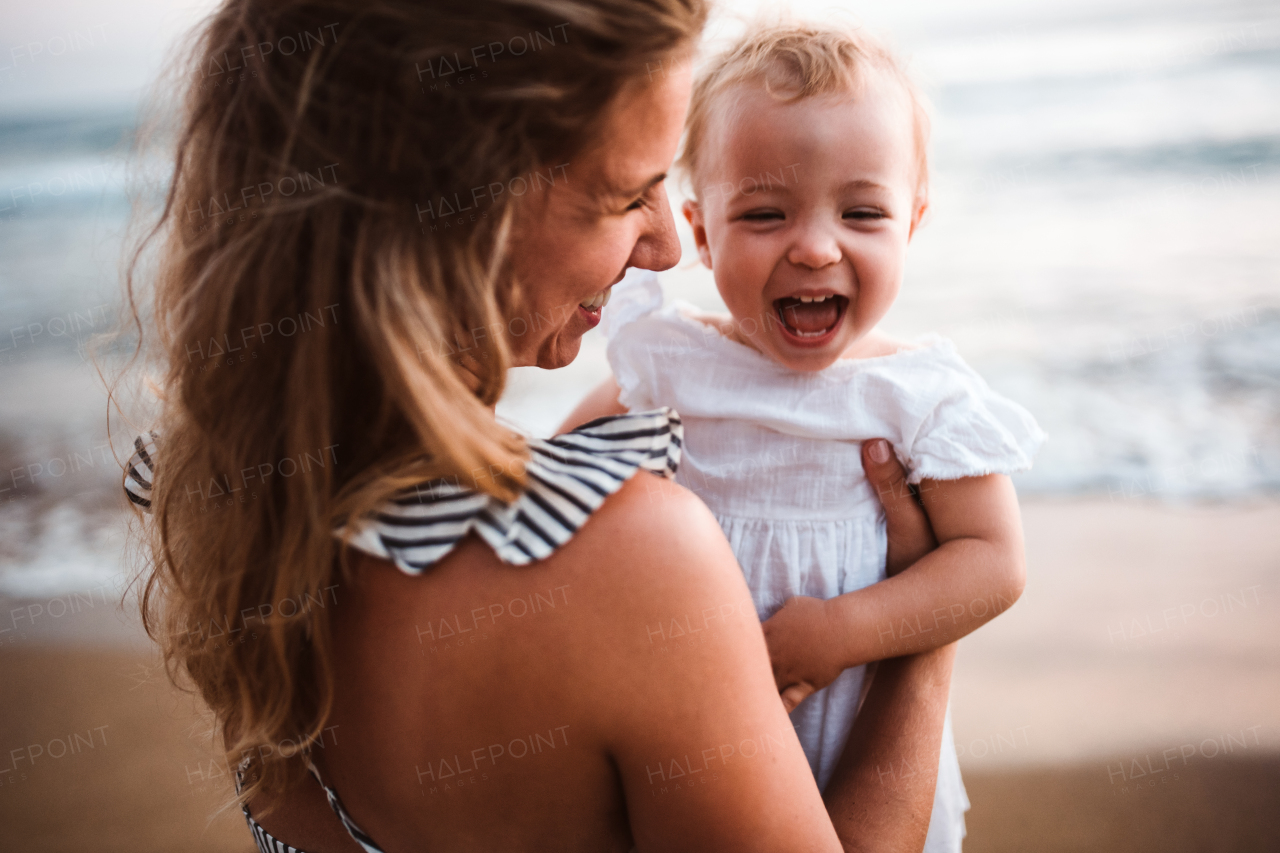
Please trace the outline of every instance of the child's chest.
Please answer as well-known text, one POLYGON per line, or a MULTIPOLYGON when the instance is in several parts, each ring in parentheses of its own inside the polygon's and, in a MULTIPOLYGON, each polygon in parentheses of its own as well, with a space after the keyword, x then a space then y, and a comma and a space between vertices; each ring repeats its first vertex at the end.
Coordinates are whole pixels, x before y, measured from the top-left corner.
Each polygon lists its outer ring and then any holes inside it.
POLYGON ((783 520, 846 520, 861 517, 877 517, 881 511, 879 502, 863 471, 860 456, 861 441, 810 437, 781 432, 755 422, 736 419, 712 419, 692 417, 684 419, 684 441, 677 481, 700 496, 716 514, 747 518, 763 518, 783 520))

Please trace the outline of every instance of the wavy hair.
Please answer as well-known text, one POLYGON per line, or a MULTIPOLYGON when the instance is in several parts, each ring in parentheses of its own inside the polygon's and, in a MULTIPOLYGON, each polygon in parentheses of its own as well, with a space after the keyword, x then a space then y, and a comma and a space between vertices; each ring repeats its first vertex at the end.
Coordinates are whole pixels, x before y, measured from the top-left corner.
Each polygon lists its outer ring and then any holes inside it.
POLYGON ((141 607, 146 631, 162 648, 171 679, 187 678, 218 718, 228 764, 255 755, 255 772, 241 798, 283 791, 301 771, 287 758, 321 738, 334 696, 327 590, 349 570, 333 531, 418 482, 464 477, 481 491, 509 500, 522 487, 524 442, 492 417, 510 360, 504 337, 468 331, 497 327, 520 296, 505 263, 518 193, 492 190, 521 176, 546 174, 588 145, 609 100, 652 63, 693 47, 707 16, 706 0, 227 0, 202 24, 188 59, 171 178, 160 214, 130 256, 125 286, 142 364, 150 366, 159 406, 151 518, 138 526, 144 561, 141 607), (151 275, 143 275, 144 255, 158 259, 151 275))

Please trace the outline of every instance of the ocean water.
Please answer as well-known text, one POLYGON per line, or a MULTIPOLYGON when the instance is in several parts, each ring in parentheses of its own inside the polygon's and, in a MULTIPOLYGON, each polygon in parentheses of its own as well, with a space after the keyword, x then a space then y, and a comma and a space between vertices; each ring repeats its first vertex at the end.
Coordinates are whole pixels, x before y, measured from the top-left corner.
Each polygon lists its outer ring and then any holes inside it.
MULTIPOLYGON (((1108 500, 1248 500, 1280 491, 1280 7, 1270 2, 933 2, 906 4, 801 5, 801 14, 849 16, 888 36, 910 60, 933 104, 932 207, 911 248, 903 293, 884 324, 895 335, 943 332, 994 387, 1030 408, 1050 437, 1033 470, 1016 478, 1022 494, 1096 495, 1108 500)), ((123 451, 129 437, 105 433, 105 397, 85 355, 85 343, 117 317, 121 237, 129 219, 127 154, 138 106, 104 99, 101 108, 0 112, 0 541, 0 593, 34 595, 119 575, 118 543, 109 511, 117 479, 110 455, 123 451)), ((590 335, 577 362, 562 371, 515 370, 499 415, 532 433, 548 434, 607 369, 601 338, 590 335)), ((720 308, 710 273, 685 261, 667 277, 669 295, 720 308)), ((752 10, 735 3, 739 16, 718 18, 711 39, 731 36, 752 10)))
MULTIPOLYGON (((1030 408, 1050 436, 1033 470, 1016 478, 1022 493, 1095 493, 1114 500, 1239 499, 1280 489, 1280 8, 1270 3, 1099 4, 911 3, 892 11, 855 8, 867 25, 886 34, 911 61, 934 105, 931 210, 912 243, 902 294, 883 325, 907 337, 934 330, 948 336, 994 387, 1030 408)), ((531 371, 519 377, 513 419, 545 432, 557 423, 536 402, 562 383, 531 371)), ((708 270, 685 265, 667 277, 667 295, 722 309, 708 270)), ((574 366, 585 385, 603 374, 601 343, 596 340, 574 366)))

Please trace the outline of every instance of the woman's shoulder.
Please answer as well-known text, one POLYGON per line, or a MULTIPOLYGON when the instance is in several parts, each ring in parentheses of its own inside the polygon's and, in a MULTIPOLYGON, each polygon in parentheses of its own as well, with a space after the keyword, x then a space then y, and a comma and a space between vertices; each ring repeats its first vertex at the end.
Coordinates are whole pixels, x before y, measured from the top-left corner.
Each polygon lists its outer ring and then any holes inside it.
POLYGON ((694 493, 670 480, 655 478, 634 478, 617 491, 584 528, 574 546, 564 550, 561 559, 580 562, 600 585, 600 596, 635 612, 676 613, 690 601, 704 607, 707 600, 743 584, 741 574, 720 526, 705 504, 694 493))
POLYGON ((566 545, 623 485, 639 473, 650 480, 673 477, 678 466, 682 442, 682 425, 678 414, 669 408, 599 418, 564 434, 547 439, 529 439, 525 489, 508 504, 473 487, 459 476, 420 484, 399 494, 370 516, 354 521, 337 533, 355 549, 390 561, 407 574, 421 574, 455 549, 466 538, 472 535, 484 542, 504 564, 523 565, 545 559, 566 545))

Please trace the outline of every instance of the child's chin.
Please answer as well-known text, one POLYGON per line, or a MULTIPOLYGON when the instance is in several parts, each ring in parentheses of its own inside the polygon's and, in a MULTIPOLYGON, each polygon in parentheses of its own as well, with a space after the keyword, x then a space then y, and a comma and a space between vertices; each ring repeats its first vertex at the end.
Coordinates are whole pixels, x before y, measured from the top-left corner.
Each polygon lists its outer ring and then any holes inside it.
POLYGON ((795 347, 785 340, 775 342, 773 355, 776 361, 792 370, 806 372, 815 372, 823 370, 835 363, 839 358, 845 347, 845 343, 837 339, 820 347, 806 348, 795 347))

